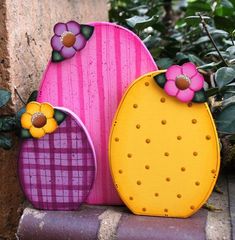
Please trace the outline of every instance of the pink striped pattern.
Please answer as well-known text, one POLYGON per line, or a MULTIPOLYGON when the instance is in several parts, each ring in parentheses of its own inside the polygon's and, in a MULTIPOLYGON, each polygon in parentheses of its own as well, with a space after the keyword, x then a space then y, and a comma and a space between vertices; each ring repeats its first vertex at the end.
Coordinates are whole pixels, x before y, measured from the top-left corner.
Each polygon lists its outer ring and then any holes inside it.
POLYGON ((109 169, 108 152, 108 143, 109 133, 113 117, 123 93, 131 82, 141 75, 151 71, 155 71, 157 68, 149 52, 139 38, 130 31, 122 27, 108 23, 92 23, 95 27, 94 33, 84 49, 76 54, 73 58, 57 64, 49 62, 40 87, 38 101, 43 102, 47 101, 54 105, 67 107, 73 111, 79 116, 86 126, 91 136, 94 143, 97 157, 97 177, 88 199, 88 203, 95 204, 121 204, 121 201, 113 185, 109 169))

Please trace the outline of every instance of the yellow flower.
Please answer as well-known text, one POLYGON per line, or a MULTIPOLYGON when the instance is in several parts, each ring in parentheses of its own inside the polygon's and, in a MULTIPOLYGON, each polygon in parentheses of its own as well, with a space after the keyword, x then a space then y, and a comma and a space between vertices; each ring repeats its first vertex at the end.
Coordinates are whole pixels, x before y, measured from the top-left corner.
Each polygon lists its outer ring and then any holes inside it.
POLYGON ((58 126, 56 120, 53 118, 54 114, 54 110, 52 106, 48 103, 40 103, 33 101, 29 103, 28 103, 26 107, 26 112, 22 115, 21 120, 21 124, 23 128, 28 129, 31 135, 35 138, 39 138, 43 137, 46 133, 51 133, 55 131, 58 126))

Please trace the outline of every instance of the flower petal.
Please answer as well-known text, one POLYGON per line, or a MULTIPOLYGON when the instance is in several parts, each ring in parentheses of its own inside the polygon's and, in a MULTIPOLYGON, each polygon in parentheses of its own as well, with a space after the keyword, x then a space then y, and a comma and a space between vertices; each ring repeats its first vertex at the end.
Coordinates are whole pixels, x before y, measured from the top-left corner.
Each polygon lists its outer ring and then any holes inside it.
POLYGON ((22 114, 21 119, 21 126, 26 129, 30 129, 30 128, 32 125, 31 118, 32 120, 32 115, 26 112, 22 114))
POLYGON ((181 75, 182 73, 182 71, 181 66, 175 65, 173 65, 169 67, 166 72, 166 76, 167 80, 170 80, 175 81, 177 76, 181 75))
POLYGON ((196 67, 193 63, 189 62, 188 63, 184 63, 182 66, 182 70, 183 74, 189 77, 190 78, 197 74, 198 72, 196 67))
POLYGON ((195 91, 198 91, 202 89, 204 85, 204 77, 199 73, 198 72, 195 76, 190 79, 191 80, 191 84, 190 84, 189 88, 195 91))
POLYGON ((77 36, 76 37, 76 41, 73 46, 77 51, 80 50, 85 47, 86 43, 86 40, 84 36, 80 34, 77 36))
POLYGON ((41 109, 40 110, 46 117, 47 118, 52 118, 54 115, 54 109, 50 104, 45 102, 46 103, 42 103, 41 105, 41 109))
POLYGON ((194 91, 192 91, 192 90, 188 88, 189 89, 184 90, 180 90, 176 97, 181 101, 184 102, 188 102, 192 100, 194 96, 194 91))
POLYGON ((63 45, 61 41, 60 37, 59 37, 56 35, 54 35, 51 39, 51 45, 54 50, 59 51, 62 49, 63 45))
POLYGON ((67 32, 67 29, 66 24, 62 23, 57 23, 54 27, 54 33, 59 36, 61 36, 66 30, 67 32))
POLYGON ((69 48, 64 46, 60 52, 61 55, 65 58, 70 58, 74 56, 76 52, 76 51, 73 47, 69 47, 69 48))
POLYGON ((57 123, 54 118, 50 118, 46 120, 48 121, 47 122, 45 126, 43 126, 43 128, 46 133, 50 133, 54 132, 57 128, 58 127, 57 123))
POLYGON ((67 25, 66 23, 68 31, 72 32, 75 36, 76 35, 80 33, 80 24, 75 21, 69 21, 68 23, 67 21, 67 25))
POLYGON ((165 92, 169 95, 172 96, 176 96, 177 92, 178 94, 179 89, 176 87, 175 82, 176 81, 167 81, 164 87, 165 92))
POLYGON ((37 112, 40 112, 40 104, 38 102, 34 101, 30 102, 29 102, 26 107, 26 112, 32 115, 37 112))
POLYGON ((43 128, 37 128, 33 126, 32 125, 30 129, 29 130, 29 131, 32 136, 32 137, 36 138, 40 138, 44 136, 45 134, 45 130, 44 132, 43 128))

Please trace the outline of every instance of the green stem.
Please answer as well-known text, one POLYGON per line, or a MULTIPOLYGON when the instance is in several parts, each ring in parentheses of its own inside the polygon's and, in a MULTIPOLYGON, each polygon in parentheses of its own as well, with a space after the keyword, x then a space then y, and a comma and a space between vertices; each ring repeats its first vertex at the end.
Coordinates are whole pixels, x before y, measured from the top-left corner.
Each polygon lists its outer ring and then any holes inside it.
POLYGON ((218 54, 225 65, 226 66, 228 67, 228 65, 221 53, 216 44, 214 40, 209 32, 208 27, 207 29, 206 23, 201 14, 199 14, 199 16, 201 20, 201 22, 205 31, 207 34, 210 40, 218 54))

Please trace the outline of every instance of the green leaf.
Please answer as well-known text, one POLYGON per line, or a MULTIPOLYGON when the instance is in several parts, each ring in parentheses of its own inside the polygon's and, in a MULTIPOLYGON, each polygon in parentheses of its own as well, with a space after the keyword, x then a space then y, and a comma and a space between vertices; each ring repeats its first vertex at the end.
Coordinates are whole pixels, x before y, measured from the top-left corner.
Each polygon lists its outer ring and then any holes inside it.
POLYGON ((12 148, 13 144, 12 139, 9 137, 1 135, 0 138, 0 148, 2 148, 6 150, 8 150, 12 148))
POLYGON ((26 129, 22 128, 20 133, 20 137, 23 139, 27 139, 32 138, 32 137, 28 129, 26 129))
POLYGON ((164 74, 160 74, 153 77, 155 82, 162 88, 164 88, 164 86, 166 82, 165 74, 163 73, 164 74))
POLYGON ((59 52, 54 50, 52 52, 52 62, 56 62, 54 63, 60 62, 64 60, 63 56, 61 56, 59 52))
POLYGON ((196 67, 199 69, 211 69, 219 65, 220 63, 221 65, 221 61, 217 62, 213 62, 196 67))
POLYGON ((206 63, 200 59, 200 58, 195 55, 191 54, 188 55, 189 61, 190 61, 196 64, 197 65, 202 65, 206 63))
POLYGON ((12 94, 8 91, 3 89, 0 89, 0 107, 4 106, 10 99, 11 95, 12 94))
POLYGON ((230 58, 235 58, 235 46, 231 46, 227 48, 226 51, 229 55, 230 58))
POLYGON ((16 126, 16 117, 8 116, 4 116, 0 117, 0 131, 11 131, 15 130, 16 126))
POLYGON ((203 36, 201 37, 194 42, 192 43, 196 45, 201 44, 207 42, 211 41, 210 40, 208 36, 203 36))
POLYGON ((157 21, 158 17, 155 15, 150 18, 146 16, 134 16, 130 18, 126 19, 127 24, 131 27, 134 28, 141 30, 140 29, 148 28, 146 27, 150 26, 157 21))
POLYGON ((67 114, 57 109, 54 109, 54 117, 57 122, 58 125, 60 125, 65 119, 67 115, 65 115, 67 114))
POLYGON ((219 89, 217 88, 211 88, 209 89, 205 92, 207 97, 207 98, 212 96, 218 93, 219 91, 219 89))
POLYGON ((34 101, 38 100, 37 99, 38 91, 36 90, 34 91, 33 91, 27 101, 27 103, 34 101))
POLYGON ((233 68, 229 67, 223 67, 219 69, 218 69, 216 73, 215 74, 215 80, 217 84, 220 89, 233 81, 235 77, 235 70, 233 68))
POLYGON ((94 27, 89 25, 83 25, 82 23, 81 27, 81 31, 82 35, 87 39, 85 40, 89 40, 92 35, 94 31, 94 27))
POLYGON ((166 69, 171 66, 174 62, 173 59, 169 58, 161 58, 157 60, 156 59, 157 66, 161 69, 166 69))
POLYGON ((219 132, 230 134, 234 134, 235 132, 235 103, 231 103, 233 104, 228 105, 224 108, 223 109, 218 115, 217 113, 216 120, 217 128, 219 132))
POLYGON ((21 118, 22 114, 26 111, 26 108, 24 107, 20 109, 16 114, 16 123, 19 128, 21 128, 21 118))
POLYGON ((222 29, 228 32, 232 32, 234 29, 235 24, 235 20, 232 20, 232 18, 229 18, 225 16, 224 17, 220 16, 215 16, 214 18, 215 24, 218 29, 222 29))
POLYGON ((196 92, 195 93, 194 97, 192 101, 198 103, 206 102, 207 100, 207 99, 204 89, 201 90, 196 92))

